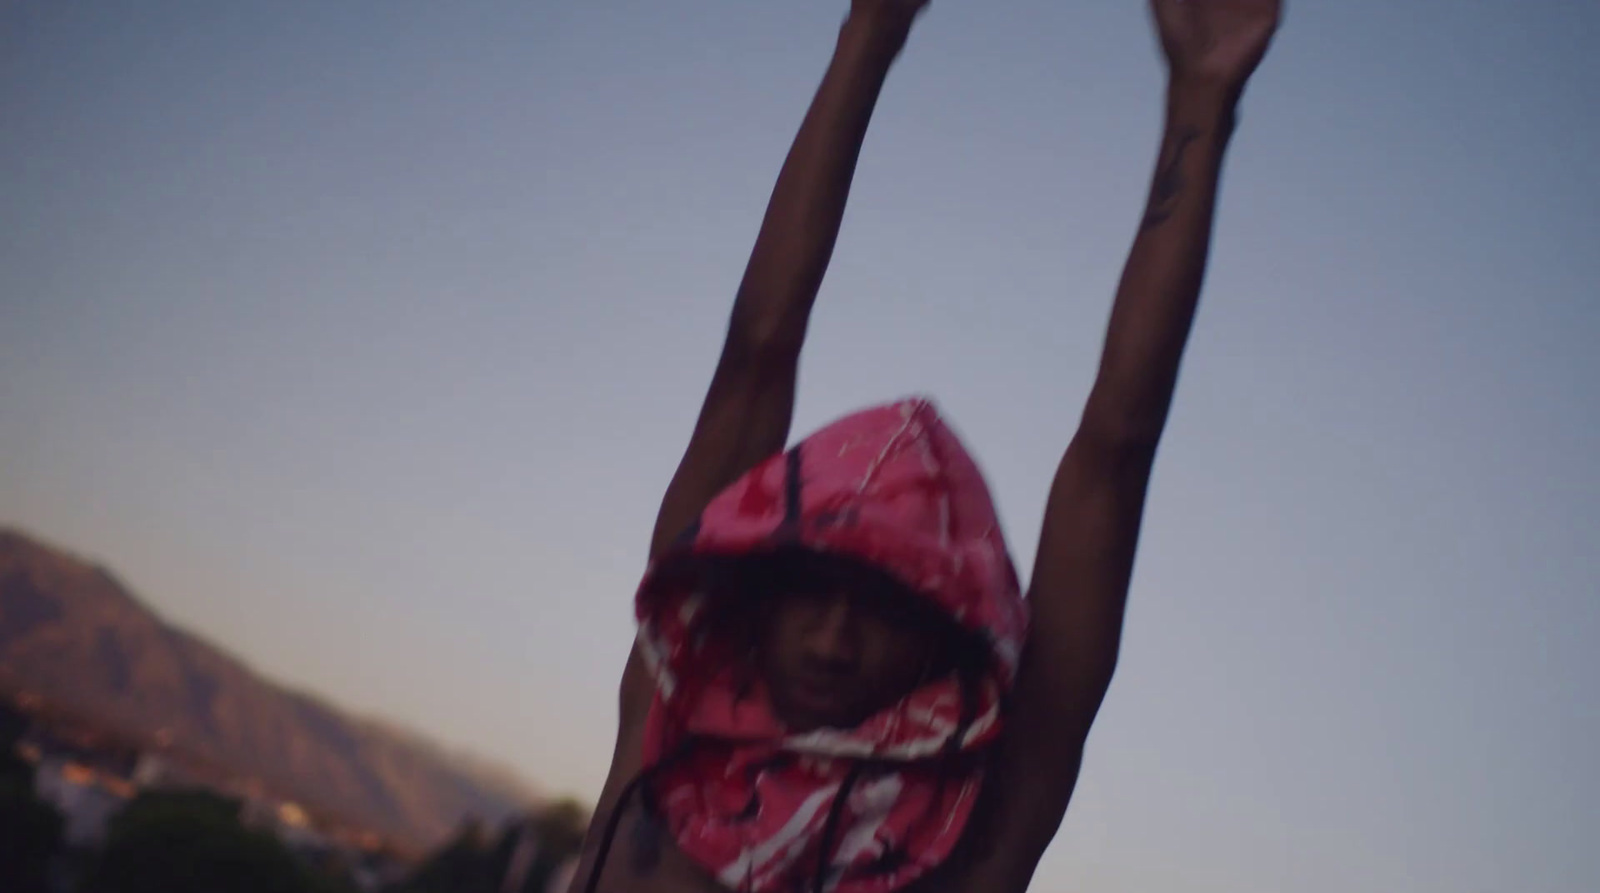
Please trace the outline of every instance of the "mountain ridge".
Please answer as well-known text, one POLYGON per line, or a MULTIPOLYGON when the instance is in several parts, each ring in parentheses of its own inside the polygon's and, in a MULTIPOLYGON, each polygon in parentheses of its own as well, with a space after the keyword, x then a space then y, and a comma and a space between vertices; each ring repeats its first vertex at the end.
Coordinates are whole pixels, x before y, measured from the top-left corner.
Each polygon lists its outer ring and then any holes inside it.
POLYGON ((0 679, 149 749, 168 750, 211 765, 248 784, 415 849, 435 845, 468 815, 493 821, 537 804, 542 798, 507 767, 448 746, 393 721, 345 711, 315 693, 284 685, 217 645, 161 616, 104 566, 42 542, 14 528, 0 527, 0 679))

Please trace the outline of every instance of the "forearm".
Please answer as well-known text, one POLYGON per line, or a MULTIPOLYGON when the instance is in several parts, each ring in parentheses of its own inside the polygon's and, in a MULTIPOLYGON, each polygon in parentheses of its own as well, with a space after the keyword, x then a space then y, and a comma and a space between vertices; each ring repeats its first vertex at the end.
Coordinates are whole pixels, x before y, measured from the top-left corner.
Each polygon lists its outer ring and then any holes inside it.
POLYGON ((1117 291, 1098 375, 1083 420, 1084 434, 1153 451, 1164 426, 1201 289, 1208 253, 1222 161, 1232 128, 1235 100, 1217 91, 1174 83, 1169 87, 1165 131, 1145 213, 1117 291))
POLYGON ((726 341, 689 444, 664 497, 652 540, 651 557, 662 554, 716 493, 762 459, 783 448, 790 427, 799 353, 811 307, 833 250, 861 145, 885 75, 906 37, 905 30, 853 20, 842 29, 837 50, 782 169, 737 296, 726 341))
POLYGON ((880 92, 891 65, 905 39, 905 34, 870 21, 851 19, 842 27, 836 51, 779 175, 736 300, 730 336, 758 344, 799 349, 812 304, 820 288, 836 242, 859 154, 880 92))

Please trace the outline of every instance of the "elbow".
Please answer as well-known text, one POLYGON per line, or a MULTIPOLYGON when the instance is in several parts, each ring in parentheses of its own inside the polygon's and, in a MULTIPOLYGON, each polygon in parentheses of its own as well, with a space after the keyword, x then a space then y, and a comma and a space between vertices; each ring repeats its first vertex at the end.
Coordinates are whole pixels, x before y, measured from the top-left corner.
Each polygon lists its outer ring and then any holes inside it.
POLYGON ((1086 414, 1071 445, 1076 452, 1103 462, 1118 465, 1153 463, 1164 426, 1158 421, 1148 421, 1129 416, 1104 418, 1086 414))
POLYGON ((1079 448, 1100 457, 1112 459, 1153 461, 1165 427, 1167 404, 1141 406, 1138 401, 1125 399, 1098 390, 1090 396, 1073 443, 1079 448))
POLYGON ((1089 728, 1103 705, 1113 680, 1117 663, 1117 658, 1114 647, 1111 654, 1100 656, 1082 668, 1082 689, 1078 696, 1081 700, 1077 705, 1077 711, 1084 721, 1082 732, 1085 738, 1089 728))
POLYGON ((1086 644, 1076 656, 1071 676, 1076 680, 1076 688, 1086 695, 1096 709, 1111 685, 1119 661, 1120 633, 1117 641, 1086 644))
POLYGON ((726 359, 741 366, 754 367, 776 364, 792 364, 797 360, 805 338, 807 320, 801 314, 774 312, 746 312, 737 307, 730 322, 725 347, 726 359))
POLYGON ((1104 655, 1091 668, 1091 677, 1102 699, 1113 681, 1119 661, 1120 644, 1109 647, 1109 653, 1104 655))

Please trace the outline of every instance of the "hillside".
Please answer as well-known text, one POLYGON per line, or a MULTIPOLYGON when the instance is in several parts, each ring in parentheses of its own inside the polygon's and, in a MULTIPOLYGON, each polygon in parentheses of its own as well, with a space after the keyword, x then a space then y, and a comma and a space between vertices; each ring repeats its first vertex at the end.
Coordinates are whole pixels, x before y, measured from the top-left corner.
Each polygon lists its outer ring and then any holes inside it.
POLYGON ((493 820, 530 805, 531 795, 506 771, 465 756, 452 755, 418 735, 383 723, 353 717, 315 698, 274 684, 219 648, 163 621, 105 570, 12 531, 0 530, 0 688, 29 691, 55 708, 103 725, 106 731, 149 747, 159 746, 240 779, 253 779, 271 793, 302 803, 320 813, 414 846, 434 845, 468 814, 493 820))

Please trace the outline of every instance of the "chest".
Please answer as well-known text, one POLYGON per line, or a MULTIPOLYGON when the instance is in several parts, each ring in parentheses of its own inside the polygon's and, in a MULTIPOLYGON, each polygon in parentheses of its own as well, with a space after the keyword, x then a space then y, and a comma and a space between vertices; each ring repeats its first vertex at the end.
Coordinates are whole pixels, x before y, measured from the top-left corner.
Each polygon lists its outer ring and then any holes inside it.
MULTIPOLYGON (((612 849, 605 862, 597 893, 730 893, 727 889, 675 847, 669 836, 656 829, 636 807, 627 810, 620 820, 612 849)), ((959 847, 955 856, 933 873, 905 888, 899 893, 955 893, 960 890, 979 889, 966 882, 970 866, 959 847)), ((593 867, 591 860, 585 859, 570 893, 583 893, 593 867)))

